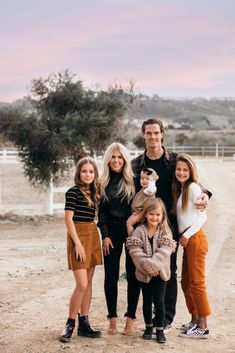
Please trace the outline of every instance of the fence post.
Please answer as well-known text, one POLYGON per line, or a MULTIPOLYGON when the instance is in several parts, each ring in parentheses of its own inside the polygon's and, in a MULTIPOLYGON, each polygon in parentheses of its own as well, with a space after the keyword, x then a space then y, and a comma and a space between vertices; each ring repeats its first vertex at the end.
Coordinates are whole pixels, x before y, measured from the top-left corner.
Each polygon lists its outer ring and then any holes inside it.
POLYGON ((215 150, 215 157, 218 158, 219 156, 219 147, 218 143, 216 143, 215 150))
POLYGON ((47 214, 52 215, 53 215, 53 183, 52 178, 47 189, 46 196, 46 206, 47 214))
POLYGON ((3 151, 3 161, 6 162, 7 158, 7 151, 5 148, 3 151))
POLYGON ((222 147, 222 157, 224 157, 224 144, 222 147))
POLYGON ((2 173, 0 168, 0 214, 2 214, 2 173))

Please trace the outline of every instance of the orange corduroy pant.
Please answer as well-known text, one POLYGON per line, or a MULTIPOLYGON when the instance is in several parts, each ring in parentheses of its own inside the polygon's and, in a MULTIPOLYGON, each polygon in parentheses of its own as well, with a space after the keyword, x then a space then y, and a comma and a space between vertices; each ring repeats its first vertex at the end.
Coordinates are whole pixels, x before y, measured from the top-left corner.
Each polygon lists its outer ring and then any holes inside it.
POLYGON ((206 287, 205 268, 206 256, 208 249, 208 244, 207 237, 203 230, 201 229, 190 238, 186 247, 184 250, 183 258, 182 273, 181 286, 185 296, 186 304, 190 314, 194 314, 199 317, 204 317, 209 316, 211 312, 208 300, 207 292, 206 287))

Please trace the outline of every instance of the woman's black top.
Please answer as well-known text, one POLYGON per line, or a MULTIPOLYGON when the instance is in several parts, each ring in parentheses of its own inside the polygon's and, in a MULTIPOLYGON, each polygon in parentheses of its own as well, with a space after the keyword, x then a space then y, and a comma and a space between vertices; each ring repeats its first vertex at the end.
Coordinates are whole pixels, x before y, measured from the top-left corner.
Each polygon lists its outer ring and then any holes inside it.
POLYGON ((108 200, 102 199, 100 204, 98 216, 98 225, 100 229, 103 238, 109 235, 108 224, 110 222, 116 221, 117 222, 124 222, 128 219, 131 214, 131 202, 128 202, 127 198, 122 195, 118 194, 119 183, 123 177, 123 172, 115 173, 111 171, 110 174, 110 180, 105 190, 108 200))

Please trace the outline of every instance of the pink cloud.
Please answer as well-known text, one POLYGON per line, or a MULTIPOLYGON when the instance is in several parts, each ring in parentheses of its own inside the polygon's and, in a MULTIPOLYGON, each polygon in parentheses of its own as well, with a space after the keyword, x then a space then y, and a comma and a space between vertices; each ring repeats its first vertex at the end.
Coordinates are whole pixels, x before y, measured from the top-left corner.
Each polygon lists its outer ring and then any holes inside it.
POLYGON ((209 3, 202 4, 195 1, 191 2, 184 1, 175 3, 150 1, 146 3, 120 0, 119 2, 112 1, 88 2, 85 6, 74 2, 71 8, 65 7, 64 13, 59 13, 59 7, 55 15, 46 14, 46 23, 42 21, 45 15, 42 11, 34 24, 32 17, 29 21, 23 20, 14 28, 14 22, 11 17, 11 29, 5 36, 0 59, 1 91, 12 92, 12 96, 21 89, 24 95, 27 87, 32 79, 68 68, 83 80, 85 85, 94 85, 97 81, 105 85, 113 81, 126 82, 132 77, 140 88, 153 87, 194 87, 198 88, 213 84, 219 76, 235 74, 234 21, 228 20, 228 9, 224 10, 225 16, 214 6, 209 9, 209 3))

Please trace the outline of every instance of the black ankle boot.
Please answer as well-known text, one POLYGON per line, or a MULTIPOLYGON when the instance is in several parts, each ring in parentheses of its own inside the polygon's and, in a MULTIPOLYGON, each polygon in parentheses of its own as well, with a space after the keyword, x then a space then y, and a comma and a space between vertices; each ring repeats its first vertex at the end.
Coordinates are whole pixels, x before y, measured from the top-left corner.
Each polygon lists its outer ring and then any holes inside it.
POLYGON ((143 339, 147 340, 151 340, 152 337, 153 327, 146 327, 145 331, 144 332, 142 338, 143 336, 143 339))
POLYGON ((64 329, 59 337, 59 341, 64 342, 66 343, 70 341, 75 325, 75 320, 71 319, 68 319, 66 325, 64 329))
POLYGON ((163 330, 156 330, 156 341, 159 343, 164 343, 166 342, 166 338, 164 334, 163 330))
POLYGON ((89 321, 88 316, 81 316, 78 314, 79 325, 77 330, 77 334, 81 336, 89 337, 90 338, 100 338, 101 336, 101 331, 93 329, 90 325, 89 321))

